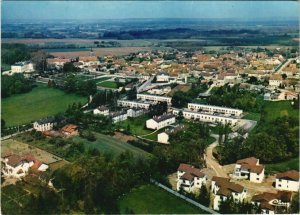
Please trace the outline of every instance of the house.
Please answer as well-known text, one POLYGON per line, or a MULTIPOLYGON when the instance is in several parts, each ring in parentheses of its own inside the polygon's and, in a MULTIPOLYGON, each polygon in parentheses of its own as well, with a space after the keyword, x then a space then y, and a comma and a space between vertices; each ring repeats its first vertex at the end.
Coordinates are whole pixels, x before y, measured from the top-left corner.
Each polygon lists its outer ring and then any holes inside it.
POLYGON ((58 68, 60 68, 64 66, 64 64, 71 62, 71 60, 70 59, 62 58, 48 58, 47 61, 48 65, 52 65, 58 68))
POLYGON ((211 114, 215 113, 219 113, 227 115, 236 116, 241 116, 243 112, 243 110, 231 108, 217 106, 209 105, 200 104, 192 103, 188 103, 188 109, 193 111, 206 112, 211 114))
POLYGON ((109 108, 108 108, 104 106, 99 106, 99 107, 93 110, 93 114, 96 115, 101 115, 108 116, 109 114, 109 108))
POLYGON ((11 66, 11 72, 12 74, 19 73, 29 73, 34 71, 34 67, 32 63, 28 61, 23 61, 25 62, 20 62, 16 63, 11 66))
POLYGON ((156 78, 156 82, 169 82, 170 75, 166 72, 161 72, 157 74, 156 78))
POLYGON ((78 126, 77 126, 73 124, 68 124, 66 125, 62 128, 60 129, 60 133, 63 135, 61 136, 68 137, 74 136, 79 134, 78 130, 78 126))
POLYGON ((184 125, 176 125, 176 126, 169 128, 168 128, 163 132, 158 134, 157 139, 158 137, 158 142, 166 144, 169 144, 169 138, 171 134, 174 134, 184 129, 184 125))
POLYGON ((205 185, 207 181, 207 176, 199 169, 198 169, 191 165, 181 163, 178 168, 177 171, 177 191, 179 191, 181 189, 185 190, 187 192, 193 192, 205 185))
POLYGON ((142 108, 147 110, 148 108, 149 110, 150 104, 151 103, 144 101, 137 101, 121 100, 117 100, 117 105, 121 107, 139 108, 142 108))
POLYGON ((33 124, 33 128, 38 131, 47 131, 53 129, 53 127, 55 123, 55 117, 49 117, 42 119, 38 120, 33 124))
POLYGON ((157 117, 153 117, 153 118, 146 121, 146 127, 150 129, 157 130, 163 128, 172 124, 175 123, 175 116, 172 114, 165 114, 157 117))
POLYGON ((214 196, 213 205, 213 209, 215 210, 219 210, 219 207, 221 202, 226 200, 231 197, 235 202, 241 202, 246 198, 247 194, 247 190, 242 186, 241 185, 230 182, 230 179, 221 177, 213 176, 212 179, 211 188, 211 192, 212 192, 214 196))
POLYGON ((144 110, 140 108, 131 108, 127 110, 127 116, 130 117, 134 117, 132 118, 140 116, 143 114, 144 114, 144 110))
POLYGON ((283 80, 281 75, 279 74, 275 74, 271 76, 269 80, 269 86, 275 88, 276 88, 283 84, 283 80))
POLYGON ((79 59, 79 61, 77 62, 82 63, 83 66, 86 66, 99 65, 100 63, 96 56, 80 56, 79 59))
POLYGON ((276 192, 278 193, 273 193, 265 192, 261 194, 255 195, 252 197, 251 202, 252 204, 261 209, 261 213, 264 214, 275 214, 275 212, 276 208, 281 207, 288 209, 292 200, 292 192, 280 191, 276 192))
POLYGON ((276 176, 275 184, 275 188, 279 190, 293 191, 295 192, 299 191, 299 172, 294 170, 290 170, 282 173, 278 173, 276 176))
POLYGON ((126 111, 122 111, 120 112, 116 112, 111 114, 112 121, 113 123, 117 123, 125 120, 128 118, 127 113, 126 111))
POLYGON ((238 121, 239 120, 230 116, 219 115, 215 114, 210 114, 199 112, 192 111, 187 109, 182 110, 178 109, 173 109, 173 114, 177 116, 178 116, 181 110, 182 113, 184 118, 190 120, 197 120, 202 122, 215 123, 229 124, 234 126, 235 125, 236 125, 238 121))
POLYGON ((257 159, 254 157, 250 157, 248 158, 242 159, 237 161, 235 166, 234 171, 232 176, 235 178, 241 179, 245 179, 250 180, 250 182, 260 183, 263 181, 264 177, 264 166, 259 164, 259 159, 257 159))
POLYGON ((172 98, 170 97, 160 96, 145 94, 137 94, 137 99, 139 99, 143 101, 150 101, 156 104, 156 103, 161 102, 167 102, 168 105, 171 105, 171 102, 172 98))
POLYGON ((48 165, 44 164, 40 161, 34 158, 32 155, 28 154, 22 156, 14 154, 13 154, 6 157, 2 158, 2 168, 1 170, 5 178, 6 177, 10 177, 20 179, 25 176, 28 172, 30 168, 40 171, 45 171, 48 169, 48 165))

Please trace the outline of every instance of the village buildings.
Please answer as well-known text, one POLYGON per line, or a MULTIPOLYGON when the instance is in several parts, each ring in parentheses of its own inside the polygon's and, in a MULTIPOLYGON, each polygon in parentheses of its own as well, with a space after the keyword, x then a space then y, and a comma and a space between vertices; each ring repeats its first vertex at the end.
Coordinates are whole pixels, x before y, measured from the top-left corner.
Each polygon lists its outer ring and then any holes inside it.
POLYGON ((146 121, 146 127, 150 129, 157 130, 168 126, 174 123, 175 123, 175 116, 171 114, 164 114, 159 116, 153 117, 153 118, 146 121))
POLYGON ((290 170, 282 173, 279 173, 276 175, 275 186, 276 189, 281 190, 297 192, 299 191, 299 172, 294 170, 290 170))

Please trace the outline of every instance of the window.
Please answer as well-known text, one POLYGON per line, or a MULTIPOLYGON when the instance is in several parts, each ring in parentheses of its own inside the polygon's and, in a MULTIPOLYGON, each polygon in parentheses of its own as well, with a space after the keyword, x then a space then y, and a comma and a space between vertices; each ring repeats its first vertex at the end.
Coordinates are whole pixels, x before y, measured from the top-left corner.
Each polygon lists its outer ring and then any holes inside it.
POLYGON ((259 178, 256 178, 256 180, 259 180, 259 178))

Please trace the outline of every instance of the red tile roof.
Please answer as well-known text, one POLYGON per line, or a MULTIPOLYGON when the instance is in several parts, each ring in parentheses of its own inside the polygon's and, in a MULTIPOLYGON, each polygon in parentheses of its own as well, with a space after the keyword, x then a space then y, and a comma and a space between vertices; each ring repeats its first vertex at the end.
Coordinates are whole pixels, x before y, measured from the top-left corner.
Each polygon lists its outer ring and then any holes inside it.
POLYGON ((282 173, 278 173, 276 176, 277 179, 284 179, 296 181, 299 181, 299 172, 294 170, 289 170, 291 171, 287 171, 282 173))

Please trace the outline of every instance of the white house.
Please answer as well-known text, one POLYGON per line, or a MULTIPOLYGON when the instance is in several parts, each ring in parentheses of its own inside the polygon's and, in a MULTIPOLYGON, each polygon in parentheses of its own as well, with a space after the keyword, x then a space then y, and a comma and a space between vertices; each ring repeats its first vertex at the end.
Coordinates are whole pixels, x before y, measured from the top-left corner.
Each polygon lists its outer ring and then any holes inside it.
POLYGON ((176 126, 169 128, 168 128, 163 132, 158 134, 157 138, 158 142, 166 144, 169 144, 169 138, 171 134, 174 134, 182 130, 183 130, 184 126, 185 125, 176 125, 176 126))
POLYGON ((179 191, 181 189, 185 190, 187 192, 193 192, 205 185, 207 181, 207 176, 202 172, 198 169, 191 165, 187 164, 180 164, 177 171, 177 191, 179 191))
POLYGON ((144 110, 140 108, 131 108, 127 110, 127 116, 130 117, 137 117, 142 115, 143 113, 144 115, 144 110))
POLYGON ((17 73, 29 73, 34 71, 34 67, 32 63, 28 61, 24 61, 26 62, 20 62, 16 63, 11 66, 11 72, 12 74, 17 73))
POLYGON ((279 172, 276 176, 275 184, 275 188, 279 190, 293 191, 295 192, 299 191, 299 172, 294 170, 291 170, 286 172, 280 173, 279 172))
POLYGON ((171 105, 171 102, 172 98, 170 97, 160 96, 145 94, 137 94, 137 99, 140 99, 144 101, 150 101, 154 103, 163 102, 167 102, 168 105, 171 105))
POLYGON ((164 72, 161 72, 157 74, 156 79, 157 82, 169 82, 170 75, 168 73, 164 72))
POLYGON ((2 158, 2 168, 1 170, 5 178, 6 177, 11 177, 15 178, 20 179, 25 176, 28 172, 31 167, 34 170, 42 171, 46 171, 48 169, 48 165, 44 164, 40 161, 36 159, 31 155, 29 154, 21 156, 14 154, 9 156, 2 158))
POLYGON ((101 115, 108 116, 109 114, 109 108, 108 108, 104 106, 99 106, 99 107, 93 110, 93 114, 97 115, 101 115))
POLYGON ((149 109, 150 105, 150 103, 145 101, 137 101, 121 100, 117 100, 117 105, 121 107, 139 108, 148 109, 149 109))
POLYGON ((81 56, 80 58, 79 56, 79 61, 77 62, 82 63, 83 66, 86 66, 99 65, 100 63, 96 56, 81 56))
POLYGON ((127 113, 126 111, 122 111, 120 112, 116 112, 111 114, 112 121, 113 123, 117 123, 125 120, 128 118, 127 113))
POLYGON ((221 177, 213 176, 211 186, 211 190, 214 196, 213 205, 213 209, 215 210, 219 210, 220 203, 230 197, 236 202, 241 202, 246 198, 247 194, 247 190, 242 186, 241 185, 230 182, 230 179, 221 177))
POLYGON ((238 121, 239 120, 235 118, 222 115, 215 115, 205 113, 197 112, 185 109, 186 110, 173 109, 173 114, 175 115, 179 115, 179 112, 182 111, 183 117, 186 119, 198 120, 198 121, 214 123, 220 123, 225 124, 236 125, 238 121))
POLYGON ((192 103, 188 103, 188 109, 189 109, 193 111, 199 111, 206 112, 211 114, 216 113, 221 113, 227 115, 237 116, 241 116, 243 112, 243 110, 239 109, 230 108, 226 107, 215 106, 211 105, 200 104, 192 103))
POLYGON ((50 117, 42 119, 36 121, 35 123, 34 121, 33 128, 38 131, 43 131, 41 132, 45 131, 52 130, 55 123, 55 118, 53 117, 50 117))
POLYGON ((157 130, 163 128, 172 124, 175 123, 175 116, 171 114, 165 114, 157 117, 153 117, 153 118, 146 121, 146 127, 150 129, 157 130))
POLYGON ((244 179, 250 180, 250 182, 260 183, 263 181, 264 177, 264 166, 259 164, 259 159, 257 159, 254 157, 251 157, 243 159, 237 161, 235 166, 234 171, 232 175, 233 178, 244 179))
POLYGON ((282 85, 283 81, 282 76, 279 74, 275 74, 271 76, 269 80, 269 86, 275 88, 280 87, 278 86, 282 85))
POLYGON ((275 209, 279 207, 289 208, 290 204, 292 200, 292 194, 291 192, 281 191, 276 192, 278 193, 273 193, 265 192, 261 194, 255 195, 252 197, 251 202, 251 203, 257 207, 261 208, 261 213, 264 214, 275 214, 275 209))

